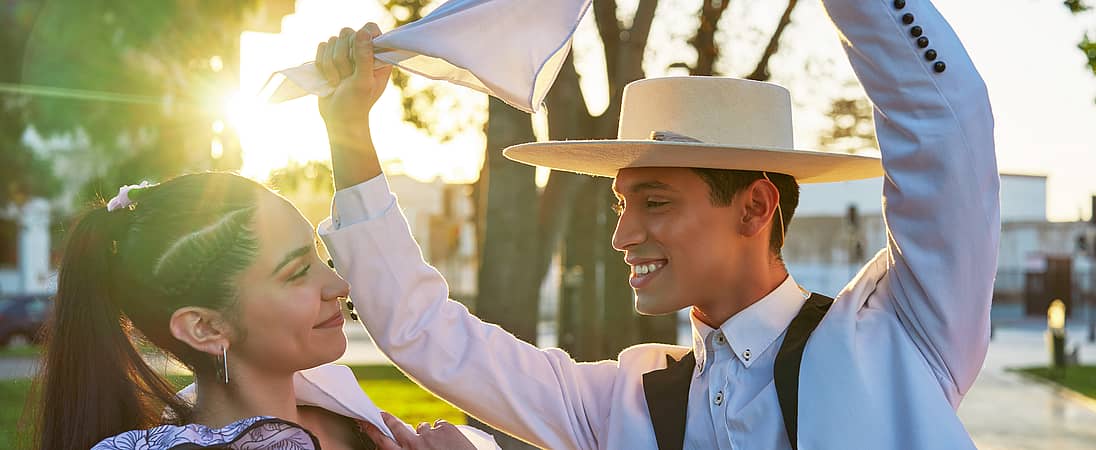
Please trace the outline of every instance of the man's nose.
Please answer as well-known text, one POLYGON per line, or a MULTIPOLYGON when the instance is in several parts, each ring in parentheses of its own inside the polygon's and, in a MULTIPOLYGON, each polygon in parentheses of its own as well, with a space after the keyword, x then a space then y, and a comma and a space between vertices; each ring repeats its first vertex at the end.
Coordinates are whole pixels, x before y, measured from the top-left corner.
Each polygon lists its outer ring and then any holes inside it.
POLYGON ((613 235, 612 242, 614 248, 619 251, 625 251, 630 247, 641 243, 645 241, 645 232, 639 219, 635 214, 631 214, 625 209, 618 219, 616 228, 613 235))

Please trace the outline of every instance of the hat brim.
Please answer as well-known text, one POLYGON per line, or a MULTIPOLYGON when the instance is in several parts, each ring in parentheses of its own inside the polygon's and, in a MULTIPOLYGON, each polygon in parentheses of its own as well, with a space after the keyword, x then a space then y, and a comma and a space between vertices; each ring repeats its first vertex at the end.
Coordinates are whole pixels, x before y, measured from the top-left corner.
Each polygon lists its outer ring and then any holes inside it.
POLYGON ((625 168, 658 167, 709 168, 774 172, 793 176, 799 184, 845 181, 883 176, 883 169, 879 157, 781 148, 737 146, 733 147, 718 144, 643 140, 573 140, 525 143, 504 149, 504 155, 514 161, 559 170, 606 177, 616 177, 618 171, 625 168))

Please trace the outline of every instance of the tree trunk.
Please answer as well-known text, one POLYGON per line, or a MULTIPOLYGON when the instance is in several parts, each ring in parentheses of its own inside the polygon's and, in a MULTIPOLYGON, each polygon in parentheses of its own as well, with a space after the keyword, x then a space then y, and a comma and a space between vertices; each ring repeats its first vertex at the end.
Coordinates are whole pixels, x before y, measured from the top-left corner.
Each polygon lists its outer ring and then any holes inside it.
MULTIPOLYGON (((483 241, 481 249, 475 312, 484 321, 497 324, 520 339, 535 344, 538 318, 538 296, 539 280, 533 272, 537 243, 536 203, 537 195, 533 167, 508 160, 501 153, 505 147, 534 140, 531 125, 527 115, 491 97, 489 105, 486 157, 480 180, 480 193, 485 195, 483 241)), ((503 449, 525 449, 533 447, 497 431, 493 431, 469 418, 495 436, 496 440, 503 449)), ((486 352, 490 349, 476 349, 486 352)))
POLYGON ((572 205, 573 211, 567 232, 568 238, 563 243, 563 277, 560 293, 561 348, 568 351, 577 361, 593 361, 603 359, 606 352, 604 331, 605 309, 598 287, 597 250, 600 240, 596 211, 597 205, 592 194, 598 187, 595 182, 584 185, 572 205))

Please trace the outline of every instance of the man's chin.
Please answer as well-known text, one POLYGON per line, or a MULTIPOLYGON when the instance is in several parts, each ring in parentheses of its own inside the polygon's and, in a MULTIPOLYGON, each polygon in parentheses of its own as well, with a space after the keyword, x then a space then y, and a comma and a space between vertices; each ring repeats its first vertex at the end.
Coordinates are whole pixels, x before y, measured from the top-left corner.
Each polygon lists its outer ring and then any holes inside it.
POLYGON ((681 306, 674 304, 666 299, 649 294, 644 294, 636 293, 635 309, 639 314, 649 316, 656 316, 670 314, 674 313, 682 308, 681 306))

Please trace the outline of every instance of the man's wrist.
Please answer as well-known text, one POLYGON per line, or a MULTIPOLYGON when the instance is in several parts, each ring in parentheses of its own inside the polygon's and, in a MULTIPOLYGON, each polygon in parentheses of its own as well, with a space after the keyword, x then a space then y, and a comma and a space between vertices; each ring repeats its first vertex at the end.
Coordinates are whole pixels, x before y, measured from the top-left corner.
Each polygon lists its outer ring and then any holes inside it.
POLYGON ((353 186, 374 178, 382 173, 378 157, 369 132, 368 126, 345 129, 328 126, 328 132, 332 163, 332 168, 336 190, 353 186))

